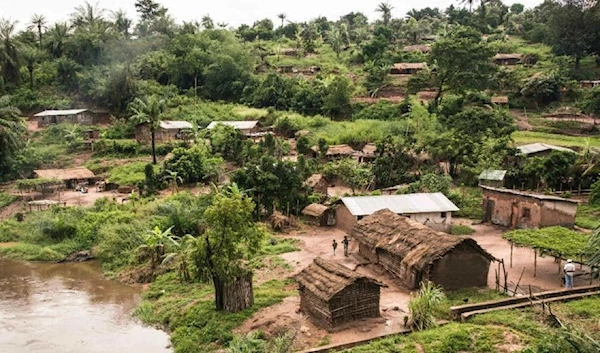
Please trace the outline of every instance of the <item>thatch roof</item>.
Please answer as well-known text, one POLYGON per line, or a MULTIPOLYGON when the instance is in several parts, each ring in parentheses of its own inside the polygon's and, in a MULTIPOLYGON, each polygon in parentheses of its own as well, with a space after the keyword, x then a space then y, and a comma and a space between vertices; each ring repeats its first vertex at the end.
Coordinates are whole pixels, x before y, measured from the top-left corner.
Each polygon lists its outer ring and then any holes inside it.
POLYGON ((473 239, 454 236, 438 231, 403 216, 398 215, 386 209, 378 211, 372 215, 360 220, 352 230, 350 235, 359 241, 373 248, 378 248, 386 250, 402 259, 401 263, 418 270, 422 270, 461 244, 466 244, 486 257, 493 261, 494 257, 481 248, 473 239))
POLYGON ((426 67, 426 63, 422 62, 420 63, 397 63, 393 64, 393 69, 400 70, 406 70, 411 69, 418 70, 422 69, 426 67))
POLYGON ((305 207, 301 212, 303 215, 315 217, 320 217, 329 209, 327 206, 320 204, 314 203, 305 207))
POLYGON ((508 104, 509 102, 509 100, 507 96, 494 96, 491 98, 491 102, 495 104, 508 104))
POLYGON ((313 174, 306 180, 304 184, 308 187, 313 188, 322 180, 324 179, 324 178, 322 174, 313 174))
POLYGON ((306 288, 320 299, 327 301, 348 286, 360 279, 365 280, 374 284, 382 285, 374 279, 352 271, 342 265, 320 258, 315 258, 312 263, 294 277, 300 285, 306 288))
POLYGON ((365 145, 362 150, 363 155, 369 157, 375 157, 375 154, 377 149, 377 145, 373 143, 369 143, 365 145))
POLYGON ((518 59, 518 60, 522 59, 523 55, 518 53, 498 53, 500 54, 496 54, 493 58, 495 60, 501 60, 518 59))
POLYGON ((405 46, 402 50, 405 52, 412 52, 417 51, 423 53, 428 53, 431 51, 431 47, 430 45, 426 45, 422 44, 420 45, 413 45, 405 46))
POLYGON ((94 173, 88 169, 84 167, 75 167, 77 168, 59 169, 54 169, 34 170, 34 172, 38 178, 47 179, 69 180, 84 179, 91 179, 95 177, 94 173))
POLYGON ((358 151, 354 150, 353 148, 346 144, 341 144, 343 145, 335 145, 329 146, 326 155, 329 156, 342 155, 351 156, 355 155, 358 151))

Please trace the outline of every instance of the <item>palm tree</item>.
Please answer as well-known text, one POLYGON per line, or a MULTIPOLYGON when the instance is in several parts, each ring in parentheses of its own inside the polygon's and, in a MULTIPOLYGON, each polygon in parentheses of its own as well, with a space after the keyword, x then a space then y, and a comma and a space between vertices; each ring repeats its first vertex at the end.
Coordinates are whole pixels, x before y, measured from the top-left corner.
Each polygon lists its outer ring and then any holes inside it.
POLYGON ((16 22, 5 20, 0 20, 0 67, 2 67, 2 73, 5 80, 10 83, 14 84, 18 84, 20 80, 19 69, 20 65, 18 48, 16 40, 13 38, 16 28, 16 22))
POLYGON ((0 99, 0 161, 4 160, 9 156, 23 147, 25 139, 23 137, 26 131, 26 128, 19 109, 11 105, 9 96, 2 96, 0 99))
POLYGON ((285 19, 287 18, 287 15, 285 13, 281 13, 276 16, 281 20, 281 28, 283 28, 285 19))
POLYGON ((77 6, 74 13, 72 15, 73 25, 80 27, 92 26, 99 23, 104 21, 104 15, 106 10, 102 8, 99 8, 97 3, 93 5, 86 1, 83 5, 77 6))
POLYGON ((382 20, 385 25, 388 25, 391 19, 391 11, 393 10, 393 6, 387 2, 382 2, 377 6, 376 11, 377 12, 381 12, 382 14, 382 20))
POLYGON ((155 146, 155 131, 158 126, 166 108, 166 101, 155 95, 151 95, 144 100, 137 98, 132 102, 131 108, 134 114, 133 119, 138 122, 143 123, 148 123, 150 128, 151 134, 153 164, 157 164, 155 146))
POLYGON ((122 10, 120 8, 120 10, 113 12, 112 11, 112 16, 114 24, 115 29, 120 33, 121 33, 127 38, 129 38, 129 31, 132 25, 133 25, 133 21, 129 18, 128 18, 126 13, 122 10))
POLYGON ((202 26, 206 29, 213 29, 214 27, 214 23, 211 17, 207 14, 202 17, 201 22, 202 26))
POLYGON ((22 49, 21 55, 25 63, 29 73, 30 83, 30 89, 34 89, 34 73, 35 65, 41 60, 42 54, 41 50, 35 47, 27 46, 22 49))
POLYGON ((170 243, 176 246, 178 245, 177 240, 178 238, 172 235, 173 226, 164 231, 162 231, 157 225, 153 230, 147 231, 144 235, 145 244, 140 247, 148 249, 151 253, 151 258, 152 270, 156 269, 157 265, 162 261, 164 254, 165 256, 164 249, 165 243, 170 243))
POLYGON ((65 22, 59 22, 53 25, 55 26, 48 31, 47 41, 46 45, 50 53, 56 58, 61 57, 64 51, 65 42, 69 34, 70 26, 65 22))
POLYGON ((472 6, 474 2, 474 0, 460 0, 459 3, 462 4, 467 4, 468 2, 469 6, 469 12, 472 12, 472 6))
POLYGON ((343 41, 342 32, 336 27, 332 27, 328 34, 327 38, 330 45, 336 54, 338 58, 339 58, 342 48, 344 44, 343 41))
POLYGON ((216 24, 218 25, 217 26, 222 29, 225 29, 229 24, 224 22, 220 22, 216 24))
POLYGON ((47 22, 46 18, 42 15, 35 14, 31 17, 30 21, 30 25, 28 27, 29 31, 30 30, 37 28, 38 32, 39 46, 41 50, 42 47, 42 30, 47 27, 46 26, 47 22))

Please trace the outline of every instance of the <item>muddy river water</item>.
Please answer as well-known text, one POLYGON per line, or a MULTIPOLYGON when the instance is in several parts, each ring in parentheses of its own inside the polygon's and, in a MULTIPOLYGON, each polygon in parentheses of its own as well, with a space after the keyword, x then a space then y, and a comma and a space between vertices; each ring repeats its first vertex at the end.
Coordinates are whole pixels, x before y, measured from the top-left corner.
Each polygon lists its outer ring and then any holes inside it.
POLYGON ((98 264, 93 262, 62 264, 48 264, 20 262, 0 258, 0 353, 162 353, 173 352, 169 347, 169 337, 165 332, 143 325, 131 316, 140 299, 141 288, 125 285, 104 279, 101 275, 98 264))

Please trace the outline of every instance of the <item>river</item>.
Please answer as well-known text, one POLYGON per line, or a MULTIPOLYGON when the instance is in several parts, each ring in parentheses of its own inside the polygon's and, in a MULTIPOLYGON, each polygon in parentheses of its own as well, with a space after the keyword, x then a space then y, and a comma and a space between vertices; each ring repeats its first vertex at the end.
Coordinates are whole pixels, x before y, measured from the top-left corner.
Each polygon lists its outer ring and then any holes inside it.
POLYGON ((169 345, 169 337, 165 332, 143 325, 131 316, 140 300, 141 287, 125 285, 102 277, 97 262, 55 264, 33 263, 0 259, 0 353, 167 353, 172 351, 169 345))

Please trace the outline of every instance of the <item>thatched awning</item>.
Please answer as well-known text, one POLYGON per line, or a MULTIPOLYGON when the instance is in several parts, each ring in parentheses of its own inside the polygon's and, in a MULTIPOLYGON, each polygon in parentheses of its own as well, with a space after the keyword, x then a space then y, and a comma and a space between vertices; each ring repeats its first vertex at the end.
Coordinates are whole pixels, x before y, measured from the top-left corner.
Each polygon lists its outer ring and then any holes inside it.
POLYGON ((312 188, 313 188, 324 178, 322 174, 313 174, 306 180, 304 184, 309 187, 312 188))
POLYGON ((376 212, 372 215, 360 220, 352 230, 350 235, 359 241, 373 248, 383 249, 401 258, 403 263, 418 270, 422 270, 459 245, 466 244, 489 259, 494 260, 493 256, 485 251, 472 239, 452 236, 442 232, 436 231, 429 227, 405 217, 398 215, 387 209, 376 212))
POLYGON ((377 146, 375 143, 368 143, 362 148, 363 157, 374 157, 376 156, 377 146))
POLYGON ((299 284, 307 289, 320 299, 327 301, 348 286, 360 279, 365 280, 374 284, 382 285, 374 279, 352 271, 341 265, 318 257, 314 259, 313 263, 300 272, 295 277, 299 284))
POLYGON ((327 206, 320 204, 314 203, 307 206, 302 210, 302 214, 308 216, 316 217, 320 217, 329 209, 327 206))
POLYGON ((397 63, 393 64, 393 69, 400 70, 400 71, 405 70, 420 70, 425 68, 426 67, 426 63, 422 62, 420 63, 397 63))
POLYGON ((65 181, 68 180, 73 180, 90 179, 95 178, 95 174, 88 169, 84 167, 75 167, 77 168, 59 169, 54 169, 34 170, 35 175, 39 178, 46 179, 56 179, 65 181))
POLYGON ((359 152, 353 149, 353 148, 346 144, 341 144, 343 145, 333 145, 328 148, 326 155, 329 156, 343 155, 346 156, 353 156, 359 152))

